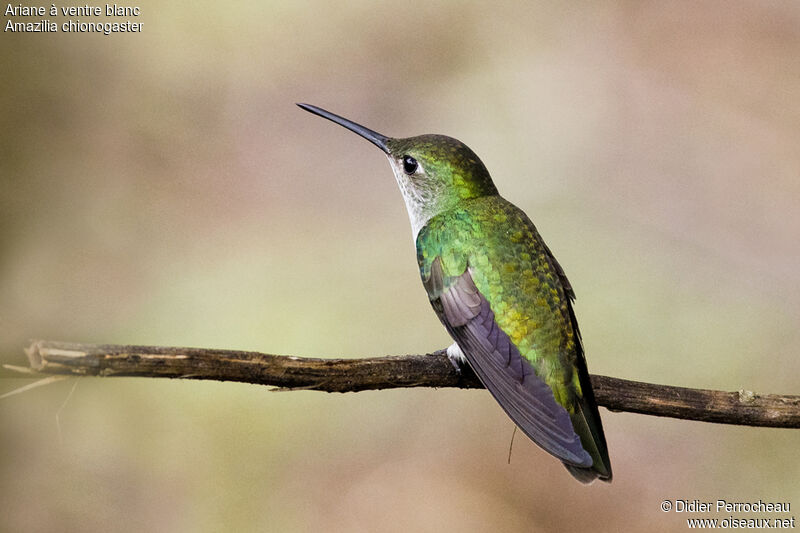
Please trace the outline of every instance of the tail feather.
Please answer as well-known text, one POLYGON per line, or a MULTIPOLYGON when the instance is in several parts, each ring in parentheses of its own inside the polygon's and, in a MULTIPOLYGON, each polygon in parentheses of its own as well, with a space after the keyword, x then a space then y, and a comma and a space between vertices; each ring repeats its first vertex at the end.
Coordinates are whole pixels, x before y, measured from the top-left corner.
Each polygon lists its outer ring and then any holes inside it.
POLYGON ((579 481, 583 483, 590 483, 598 478, 606 482, 610 482, 612 478, 612 473, 605 439, 597 407, 590 387, 587 389, 589 399, 585 396, 580 401, 571 417, 573 426, 580 439, 583 447, 593 459, 592 467, 582 467, 564 463, 569 472, 579 481))
POLYGON ((574 466, 568 463, 563 463, 566 468, 575 479, 584 484, 590 484, 599 478, 604 481, 610 482, 610 476, 606 478, 601 477, 599 473, 592 467, 587 468, 574 466))

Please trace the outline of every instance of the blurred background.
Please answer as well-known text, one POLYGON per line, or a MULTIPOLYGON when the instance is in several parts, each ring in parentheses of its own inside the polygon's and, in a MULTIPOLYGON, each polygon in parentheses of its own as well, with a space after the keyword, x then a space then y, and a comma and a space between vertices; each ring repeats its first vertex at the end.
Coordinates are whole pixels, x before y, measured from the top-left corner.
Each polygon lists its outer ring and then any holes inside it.
MULTIPOLYGON (((295 101, 316 104, 391 136, 442 133, 462 139, 482 157, 501 192, 529 214, 565 269, 578 295, 576 308, 592 373, 692 387, 800 394, 800 4, 791 1, 625 2, 473 2, 141 2, 141 34, 2 34, 0 57, 0 357, 5 364, 27 365, 22 349, 28 339, 212 347, 331 358, 427 352, 449 344, 420 286, 407 216, 385 157, 361 138, 295 107, 295 101)), ((582 487, 558 463, 518 434, 509 466, 506 461, 513 426, 485 391, 411 389, 338 395, 310 392, 271 393, 265 386, 175 380, 82 378, 66 380, 0 401, 0 531, 433 531, 686 530, 685 515, 659 511, 662 499, 787 501, 800 510, 800 431, 723 426, 602 411, 614 468, 615 482, 582 487)), ((0 394, 31 383, 3 369, 0 394)))

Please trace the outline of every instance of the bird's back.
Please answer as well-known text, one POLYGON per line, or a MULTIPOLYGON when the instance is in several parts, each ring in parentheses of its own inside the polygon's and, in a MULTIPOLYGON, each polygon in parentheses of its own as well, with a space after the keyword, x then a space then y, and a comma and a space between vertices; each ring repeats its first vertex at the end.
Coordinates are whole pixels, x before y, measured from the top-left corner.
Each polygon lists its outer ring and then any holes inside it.
MULTIPOLYGON (((555 401, 568 413, 574 430, 592 461, 593 467, 566 464, 575 477, 584 481, 598 477, 610 479, 610 465, 599 415, 593 396, 571 301, 574 295, 563 271, 525 213, 497 194, 464 201, 458 207, 431 218, 417 237, 417 251, 422 279, 430 284, 436 258, 442 279, 438 292, 429 288, 429 296, 446 326, 448 319, 439 299, 448 286, 466 274, 490 308, 494 321, 521 358, 549 388, 555 401)), ((499 398, 496 385, 485 381, 506 379, 491 372, 481 379, 510 415, 514 416, 503 402, 509 400, 507 391, 503 399, 499 398)), ((480 374, 458 337, 461 333, 451 326, 447 328, 462 348, 474 369, 480 374)), ((542 436, 528 435, 546 449, 542 436)), ((558 450, 547 450, 559 457, 558 450)), ((519 420, 514 420, 524 430, 519 420)))

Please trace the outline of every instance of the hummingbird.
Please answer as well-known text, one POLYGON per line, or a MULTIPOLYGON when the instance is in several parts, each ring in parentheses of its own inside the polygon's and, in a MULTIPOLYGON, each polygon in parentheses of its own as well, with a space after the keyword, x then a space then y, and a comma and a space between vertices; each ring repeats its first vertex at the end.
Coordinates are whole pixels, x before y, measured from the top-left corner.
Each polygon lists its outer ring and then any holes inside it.
POLYGON ((599 479, 611 482, 612 472, 600 416, 593 393, 575 313, 573 309, 574 292, 562 268, 525 212, 500 196, 486 168, 477 155, 463 143, 449 136, 429 134, 406 138, 390 138, 314 105, 296 104, 303 109, 349 129, 381 149, 388 158, 408 212, 416 248, 420 276, 432 307, 454 342, 446 352, 458 371, 467 363, 519 429, 540 447, 563 462, 570 474, 584 484, 599 479))

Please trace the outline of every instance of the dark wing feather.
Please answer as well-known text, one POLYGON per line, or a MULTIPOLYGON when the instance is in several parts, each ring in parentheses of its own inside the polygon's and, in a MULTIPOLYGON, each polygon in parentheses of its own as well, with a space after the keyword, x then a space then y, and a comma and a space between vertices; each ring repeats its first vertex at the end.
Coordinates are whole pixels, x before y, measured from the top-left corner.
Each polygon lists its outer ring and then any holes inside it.
POLYGON ((599 411, 594 396, 584 352, 582 340, 572 304, 576 297, 573 289, 563 269, 546 244, 541 241, 558 275, 565 292, 569 299, 567 303, 571 324, 577 340, 577 356, 575 362, 581 388, 583 394, 576 407, 576 412, 572 416, 574 426, 580 435, 584 446, 596 460, 592 469, 575 468, 565 464, 574 477, 584 482, 590 482, 597 477, 607 482, 611 482, 612 474, 609 456, 599 411))
POLYGON ((444 282, 440 258, 436 258, 431 267, 430 278, 425 282, 430 294, 440 296, 431 301, 441 320, 461 349, 475 373, 510 417, 525 434, 541 447, 567 464, 579 468, 590 468, 593 462, 592 458, 582 446, 580 437, 575 433, 569 413, 555 399, 551 388, 536 375, 533 368, 498 325, 488 302, 476 287, 468 270, 457 278, 444 282))
POLYGON ((599 477, 603 481, 610 482, 612 478, 611 465, 601 420, 599 412, 592 388, 577 322, 571 303, 568 304, 571 322, 577 338, 577 357, 575 362, 582 392, 582 396, 577 403, 575 412, 572 416, 573 426, 580 435, 585 448, 594 459, 593 467, 589 469, 575 467, 565 463, 566 467, 575 478, 583 482, 588 483, 599 477))

